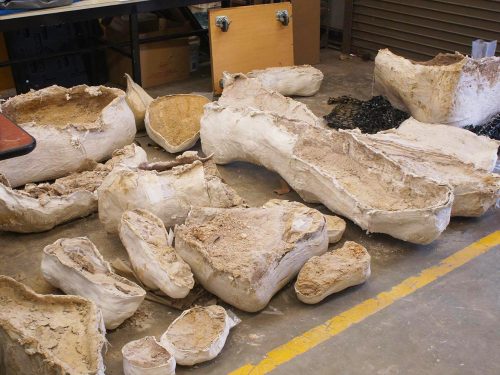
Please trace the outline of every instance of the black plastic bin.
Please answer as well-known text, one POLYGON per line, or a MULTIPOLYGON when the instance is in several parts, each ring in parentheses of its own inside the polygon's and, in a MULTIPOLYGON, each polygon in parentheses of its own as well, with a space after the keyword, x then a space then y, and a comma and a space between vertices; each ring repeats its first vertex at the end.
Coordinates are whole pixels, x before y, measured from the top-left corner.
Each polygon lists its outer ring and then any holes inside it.
POLYGON ((101 32, 98 20, 63 24, 58 25, 25 29, 4 33, 8 53, 11 60, 33 58, 30 62, 17 63, 11 66, 16 87, 19 93, 26 92, 32 89, 40 89, 55 84, 68 87, 80 84, 99 84, 107 82, 107 74, 105 52, 96 50, 77 54, 72 54, 49 58, 38 58, 55 53, 60 53, 85 48, 90 48, 99 39, 101 32))

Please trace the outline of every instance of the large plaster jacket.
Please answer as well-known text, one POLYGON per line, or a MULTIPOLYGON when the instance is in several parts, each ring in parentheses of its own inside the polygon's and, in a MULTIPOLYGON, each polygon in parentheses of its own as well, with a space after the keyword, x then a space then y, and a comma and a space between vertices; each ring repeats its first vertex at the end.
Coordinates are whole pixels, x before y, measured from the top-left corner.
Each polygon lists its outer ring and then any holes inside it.
POLYGON ((108 232, 118 232, 119 225, 122 215, 125 211, 139 208, 147 210, 161 219, 167 228, 184 222, 192 206, 213 207, 230 207, 244 203, 234 190, 223 182, 219 176, 215 164, 211 161, 204 161, 196 160, 191 163, 176 166, 171 169, 162 171, 131 168, 126 168, 112 172, 106 178, 98 190, 98 204, 99 218, 108 232))
POLYGON ((205 153, 212 154, 217 163, 224 164, 236 161, 245 161, 261 165, 280 174, 288 183, 306 202, 321 202, 334 212, 347 217, 369 232, 381 232, 409 242, 427 244, 436 239, 449 223, 453 194, 449 185, 439 184, 424 177, 416 176, 379 152, 358 141, 348 132, 323 129, 281 117, 276 114, 249 109, 225 108, 215 102, 206 106, 201 128, 202 147, 205 153))
POLYGON ((24 189, 13 189, 8 185, 8 181, 0 182, 0 230, 24 233, 39 232, 49 230, 58 225, 71 220, 89 215, 97 210, 97 190, 107 174, 111 172, 113 168, 126 166, 135 167, 141 163, 147 161, 146 153, 141 147, 131 144, 113 153, 113 157, 104 164, 97 164, 93 169, 76 173, 57 179, 53 183, 27 184, 24 189))
POLYGON ((37 143, 36 148, 29 154, 15 158, 0 161, 0 174, 4 175, 13 187, 21 186, 27 183, 52 180, 86 168, 90 162, 97 162, 110 158, 113 151, 132 143, 136 132, 134 116, 125 100, 125 93, 121 90, 102 86, 92 87, 82 85, 67 89, 57 85, 13 97, 1 105, 2 112, 34 137, 37 143))
POLYGON ((374 76, 376 89, 390 101, 392 105, 399 109, 409 111, 414 118, 422 122, 446 124, 462 127, 469 125, 479 125, 484 123, 492 116, 500 111, 500 57, 487 57, 479 59, 473 59, 458 53, 452 54, 439 54, 431 60, 423 62, 417 62, 395 55, 387 49, 381 49, 375 59, 375 65, 374 76))

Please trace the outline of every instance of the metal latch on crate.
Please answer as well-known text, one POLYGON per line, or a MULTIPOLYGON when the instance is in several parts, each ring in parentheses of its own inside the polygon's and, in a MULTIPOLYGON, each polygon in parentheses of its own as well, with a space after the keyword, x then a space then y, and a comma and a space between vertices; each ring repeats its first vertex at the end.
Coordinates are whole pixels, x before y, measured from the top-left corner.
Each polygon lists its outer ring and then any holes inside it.
POLYGON ((289 15, 287 10, 278 10, 276 13, 276 18, 278 21, 282 23, 282 25, 287 26, 289 23, 289 15))
POLYGON ((215 25, 220 28, 223 32, 227 32, 229 28, 229 26, 231 22, 227 16, 221 15, 223 16, 217 16, 215 20, 215 25))

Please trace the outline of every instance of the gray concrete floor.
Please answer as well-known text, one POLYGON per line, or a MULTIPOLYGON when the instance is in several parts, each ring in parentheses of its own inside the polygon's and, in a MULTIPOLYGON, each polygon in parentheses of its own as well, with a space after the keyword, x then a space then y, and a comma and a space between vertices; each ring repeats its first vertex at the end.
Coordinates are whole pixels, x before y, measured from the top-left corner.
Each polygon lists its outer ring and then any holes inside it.
MULTIPOLYGON (((308 371, 317 374, 500 374, 498 351, 500 347, 500 301, 498 265, 500 261, 499 246, 440 279, 361 322, 308 352, 277 368, 273 374, 303 374, 308 371)), ((500 229, 500 210, 491 210, 480 219, 452 219, 450 225, 438 240, 427 246, 412 245, 384 235, 366 233, 349 221, 344 238, 331 248, 340 247, 345 240, 353 240, 365 245, 372 257, 372 276, 366 284, 343 291, 314 306, 303 305, 296 298, 290 284, 274 297, 267 308, 259 313, 251 314, 232 309, 243 321, 230 334, 223 352, 214 360, 191 368, 178 367, 177 374, 225 374, 247 363, 258 363, 267 352, 359 303, 391 287, 494 231, 500 229)), ((0 233, 0 273, 14 277, 41 293, 58 293, 42 277, 40 271, 41 249, 61 237, 88 236, 98 247, 106 259, 125 258, 126 253, 118 237, 104 233, 96 214, 61 226, 45 233, 21 235, 8 233, 0 233)), ((326 75, 321 91, 316 97, 301 99, 318 115, 325 115, 330 108, 326 103, 327 97, 347 94, 366 99, 372 95, 372 77, 373 63, 356 59, 341 61, 337 52, 327 50, 322 52, 322 63, 318 66, 326 75)), ((117 329, 106 334, 110 344, 105 357, 106 373, 112 375, 122 374, 120 349, 128 341, 148 335, 159 336, 178 315, 179 311, 145 300, 136 314, 117 329)), ((259 205, 276 196, 272 191, 280 185, 280 177, 262 168, 243 163, 219 167, 223 178, 251 205, 259 205)), ((210 91, 210 77, 201 71, 192 80, 150 90, 153 96, 173 93, 210 91)), ((143 134, 137 137, 152 160, 168 159, 168 154, 147 145, 153 143, 143 134)), ((301 201, 292 191, 281 198, 301 201)), ((327 209, 319 205, 315 207, 326 213, 327 209)))

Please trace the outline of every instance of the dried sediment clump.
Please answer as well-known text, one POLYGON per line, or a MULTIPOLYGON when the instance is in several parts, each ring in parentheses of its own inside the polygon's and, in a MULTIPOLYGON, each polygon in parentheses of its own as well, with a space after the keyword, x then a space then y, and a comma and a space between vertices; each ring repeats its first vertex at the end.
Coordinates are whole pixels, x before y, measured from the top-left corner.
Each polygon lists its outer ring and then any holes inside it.
POLYGON ((330 245, 331 244, 337 243, 341 238, 346 228, 346 222, 341 218, 337 216, 331 215, 324 215, 326 220, 327 230, 330 245))
POLYGON ((180 152, 190 148, 199 140, 200 120, 203 113, 203 106, 209 102, 207 98, 200 95, 184 94, 159 97, 152 101, 147 108, 145 118, 145 124, 147 132, 150 138, 170 153, 180 152))
POLYGON ((92 87, 82 85, 67 89, 56 85, 41 90, 19 95, 8 100, 0 107, 3 113, 33 136, 36 140, 37 146, 31 153, 16 158, 0 161, 0 174, 4 175, 14 188, 28 183, 52 180, 86 168, 90 162, 98 162, 111 157, 112 152, 133 142, 136 130, 133 114, 125 101, 125 93, 121 90, 102 86, 92 87))
POLYGON ((224 164, 236 161, 245 161, 259 164, 278 173, 305 201, 313 203, 321 202, 332 211, 350 219, 368 232, 381 232, 406 241, 424 244, 429 243, 436 239, 449 223, 453 195, 450 187, 413 174, 383 154, 360 142, 349 132, 303 126, 302 122, 290 120, 269 112, 220 106, 216 103, 207 104, 201 127, 202 146, 205 153, 214 155, 213 160, 217 163, 224 164))
POLYGON ((278 92, 265 87, 259 79, 255 78, 250 78, 242 74, 232 74, 224 73, 224 89, 222 94, 218 101, 221 106, 229 106, 243 109, 249 107, 264 111, 268 111, 277 113, 284 117, 302 121, 310 125, 317 126, 322 126, 322 120, 315 115, 305 104, 290 98, 284 96, 278 92))
POLYGON ((309 65, 294 66, 274 67, 261 70, 254 70, 248 73, 248 77, 259 79, 266 88, 278 92, 283 95, 288 96, 313 96, 318 92, 321 86, 324 76, 320 70, 309 65))
MULTIPOLYGON (((416 175, 425 176, 441 184, 449 184, 453 189, 454 197, 451 214, 453 216, 477 217, 482 215, 491 207, 495 205, 500 195, 500 176, 474 167, 474 165, 466 163, 445 152, 447 147, 443 146, 443 152, 431 149, 411 139, 399 136, 397 132, 386 132, 370 135, 351 132, 357 140, 382 153, 416 175)), ((462 152, 469 152, 462 143, 462 152)), ((466 130, 458 129, 464 132, 466 130)))
POLYGON ((330 98, 327 103, 335 105, 329 114, 324 117, 329 127, 336 129, 354 129, 358 128, 363 133, 375 133, 379 131, 396 128, 405 120, 409 118, 409 114, 393 107, 386 99, 381 96, 376 96, 366 101, 359 100, 348 96, 344 96, 337 98, 330 98))
POLYGON ((298 299, 305 303, 312 304, 318 303, 328 296, 352 286, 364 283, 369 277, 371 273, 370 266, 371 257, 364 247, 352 241, 347 241, 342 248, 328 252, 320 256, 315 256, 308 260, 300 271, 295 285, 295 289, 298 299))
POLYGON ((81 297, 71 296, 42 295, 36 293, 24 285, 7 276, 0 276, 0 369, 3 374, 46 375, 62 374, 75 375, 87 374, 92 375, 104 375, 104 366, 102 352, 105 340, 105 331, 101 313, 95 304, 81 297))
POLYGON ((145 297, 146 292, 136 284, 114 273, 110 265, 106 262, 93 243, 87 237, 79 237, 75 238, 62 238, 44 248, 41 269, 44 278, 52 285, 68 294, 80 295, 92 301, 101 309, 105 324, 107 329, 113 329, 117 327, 126 319, 133 315, 145 297))
POLYGON ((49 230, 58 225, 90 214, 97 211, 97 195, 96 191, 104 179, 114 167, 123 166, 135 167, 147 160, 145 150, 133 144, 114 152, 113 157, 104 164, 95 164, 90 170, 74 173, 68 176, 57 179, 52 183, 28 184, 22 189, 13 189, 8 186, 8 181, 0 182, 0 230, 26 233, 39 232, 49 230))
POLYGON ((147 108, 153 99, 142 87, 133 81, 131 77, 127 73, 125 75, 127 82, 126 96, 125 98, 127 103, 132 111, 134 115, 137 130, 143 130, 145 127, 144 121, 147 108))
POLYGON ((325 219, 320 212, 297 202, 273 200, 261 208, 192 208, 185 224, 176 227, 175 250, 191 267, 192 271, 203 287, 226 302, 244 311, 254 312, 263 309, 275 293, 288 283, 311 256, 323 254, 328 249, 328 239, 325 219))
POLYGON ((216 305, 205 307, 195 307, 185 311, 175 320, 172 323, 161 337, 160 342, 175 358, 177 364, 190 366, 213 359, 221 352, 231 329, 236 323, 228 316, 226 311, 223 307, 216 305))
POLYGON ((123 367, 124 375, 175 375, 176 362, 174 357, 170 354, 168 350, 159 343, 154 336, 146 336, 144 338, 132 341, 128 343, 122 348, 123 362, 123 367))
POLYGON ((376 89, 390 101, 396 108, 408 111, 417 121, 459 126, 482 124, 499 111, 500 106, 500 57, 487 57, 479 59, 473 59, 460 53, 450 54, 439 54, 431 60, 423 62, 417 62, 396 55, 387 49, 381 49, 375 59, 374 81, 376 89))
POLYGON ((440 153, 453 156, 455 158, 469 164, 473 164, 475 168, 491 171, 495 168, 500 142, 488 138, 484 136, 479 136, 460 128, 451 127, 447 125, 423 123, 411 118, 401 124, 399 128, 387 132, 396 134, 401 140, 440 153))
POLYGON ((169 244, 168 235, 163 223, 157 216, 146 210, 137 209, 124 212, 121 218, 119 233, 120 238, 126 249, 136 276, 147 287, 153 290, 160 290, 171 298, 185 298, 194 285, 194 279, 190 267, 175 251, 169 244))
MULTIPOLYGON (((112 173, 107 176, 98 190, 98 197, 99 217, 107 232, 117 232, 122 215, 125 211, 139 208, 147 210, 160 218, 167 228, 183 222, 192 206, 223 207, 230 207, 242 204, 242 200, 233 189, 224 183, 219 176, 215 165, 211 160, 203 161, 197 160, 188 164, 183 164, 161 172, 153 170, 131 169, 123 169, 112 173)), ((185 153, 180 156, 180 160, 186 157, 185 153)), ((192 155, 191 151, 187 155, 192 155)))

